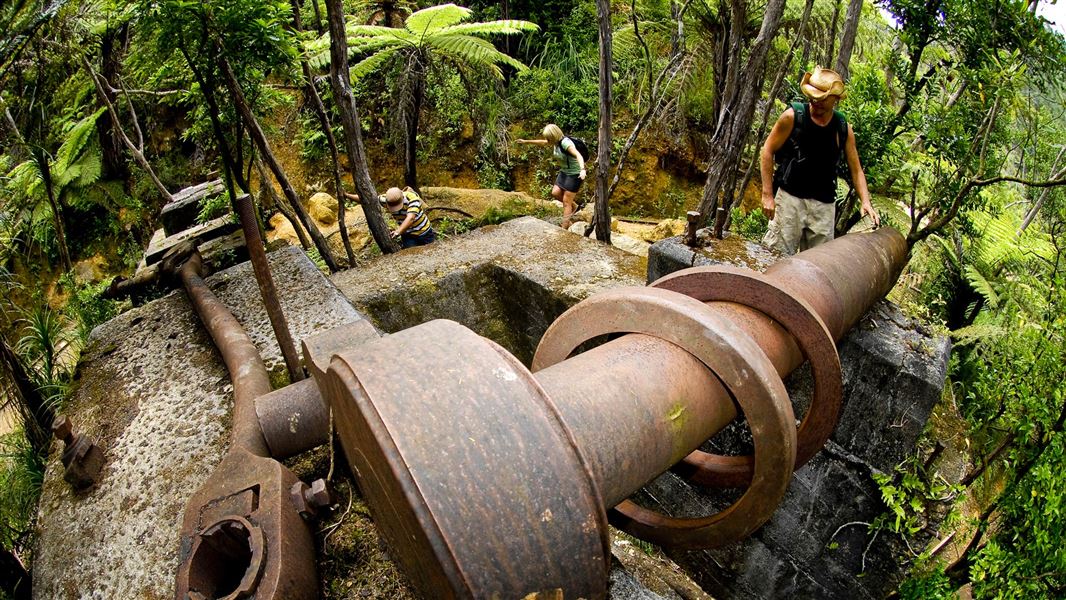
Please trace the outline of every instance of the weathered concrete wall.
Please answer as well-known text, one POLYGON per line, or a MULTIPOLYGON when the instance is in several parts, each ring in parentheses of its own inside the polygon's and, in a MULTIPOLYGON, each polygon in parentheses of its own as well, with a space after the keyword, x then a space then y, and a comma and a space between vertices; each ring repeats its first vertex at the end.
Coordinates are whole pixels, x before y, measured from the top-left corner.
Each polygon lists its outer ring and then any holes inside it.
POLYGON ((539 339, 550 323, 569 306, 598 291, 622 285, 643 285, 647 265, 645 259, 568 232, 529 216, 479 230, 439 243, 386 256, 365 268, 346 271, 333 275, 333 283, 384 331, 392 332, 437 318, 452 319, 501 344, 528 365, 539 339))
MULTIPOLYGON (((76 496, 62 479, 59 444, 53 444, 40 505, 33 588, 35 598, 171 598, 177 565, 178 535, 186 498, 202 484, 227 448, 232 405, 232 386, 221 359, 181 289, 159 300, 120 315, 95 330, 78 372, 77 388, 66 411, 78 431, 97 438, 107 458, 100 483, 76 496)), ((281 302, 295 341, 329 325, 363 319, 298 249, 288 249, 268 255, 281 302)), ((269 369, 284 373, 284 366, 248 262, 208 278, 208 283, 252 336, 269 369)))
MULTIPOLYGON (((866 525, 886 510, 871 474, 889 470, 912 453, 932 408, 942 394, 950 348, 947 338, 934 336, 923 326, 905 317, 889 302, 881 302, 838 344, 844 377, 843 407, 838 425, 825 449, 795 474, 784 500, 770 521, 748 540, 723 549, 671 555, 705 589, 720 598, 880 598, 895 588, 903 571, 897 560, 900 550, 887 535, 871 545, 866 525)), ((753 244, 751 256, 735 241, 696 252, 684 246, 677 237, 654 244, 649 255, 649 276, 656 278, 687 266, 727 263, 764 270, 773 255, 753 244)), ((644 490, 641 502, 676 515, 707 515, 725 508, 731 500, 730 494, 696 488, 667 472, 644 490)), ((746 451, 746 428, 736 427, 709 443, 706 449, 746 451)), ((805 409, 809 398, 809 376, 800 368, 787 382, 798 413, 805 409)))

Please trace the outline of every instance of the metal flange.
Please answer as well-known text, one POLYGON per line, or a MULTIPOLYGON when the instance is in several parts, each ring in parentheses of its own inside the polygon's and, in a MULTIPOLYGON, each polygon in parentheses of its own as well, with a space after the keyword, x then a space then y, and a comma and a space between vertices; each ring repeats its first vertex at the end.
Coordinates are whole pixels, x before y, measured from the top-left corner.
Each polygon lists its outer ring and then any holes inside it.
MULTIPOLYGON (((724 301, 737 303, 759 311, 779 324, 794 337, 805 359, 810 362, 813 380, 813 395, 809 408, 798 428, 795 469, 802 467, 821 449, 835 427, 838 419, 843 388, 841 367, 832 335, 814 310, 807 303, 755 272, 730 266, 719 265, 686 269, 658 279, 651 286, 684 294, 702 302, 724 301)), ((743 487, 749 484, 755 469, 755 460, 752 455, 726 456, 695 450, 673 470, 696 483, 726 487, 743 487)))
POLYGON ((670 548, 685 549, 717 547, 742 539, 767 521, 782 499, 789 483, 796 454, 796 432, 793 413, 784 386, 768 358, 750 337, 701 302, 680 293, 649 287, 625 287, 605 291, 576 305, 559 317, 545 333, 533 359, 534 371, 543 369, 565 359, 582 344, 599 336, 616 333, 641 333, 654 336, 679 346, 700 360, 720 378, 747 416, 755 439, 755 467, 748 489, 738 501, 722 512, 702 518, 672 518, 642 507, 628 500, 614 507, 613 524, 639 537, 670 548))

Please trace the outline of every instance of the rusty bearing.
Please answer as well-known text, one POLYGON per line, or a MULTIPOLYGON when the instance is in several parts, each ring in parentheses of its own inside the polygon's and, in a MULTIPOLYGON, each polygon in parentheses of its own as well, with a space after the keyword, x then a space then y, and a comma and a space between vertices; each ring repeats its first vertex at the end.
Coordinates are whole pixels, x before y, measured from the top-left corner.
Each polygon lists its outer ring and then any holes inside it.
POLYGON ((533 370, 538 371, 564 360, 583 343, 596 337, 614 333, 641 333, 659 338, 679 346, 700 360, 717 375, 740 405, 750 423, 755 441, 755 468, 748 489, 738 501, 722 512, 703 518, 673 518, 639 506, 627 500, 615 507, 612 521, 622 529, 638 537, 670 548, 691 549, 714 547, 740 540, 765 523, 782 499, 790 480, 796 454, 796 432, 794 415, 782 382, 768 358, 747 334, 697 300, 669 290, 646 287, 625 287, 606 291, 577 304, 557 319, 544 334, 533 360, 533 370))
MULTIPOLYGON (((651 286, 684 294, 702 302, 721 301, 737 303, 759 311, 782 326, 794 338, 804 358, 810 361, 814 384, 811 404, 798 428, 795 469, 800 468, 821 449, 835 427, 839 414, 842 391, 842 374, 838 354, 830 331, 807 303, 753 271, 724 265, 686 269, 659 279, 651 286)), ((754 459, 751 455, 725 456, 695 450, 674 469, 679 474, 697 483, 726 487, 742 487, 748 484, 754 471, 754 459)))

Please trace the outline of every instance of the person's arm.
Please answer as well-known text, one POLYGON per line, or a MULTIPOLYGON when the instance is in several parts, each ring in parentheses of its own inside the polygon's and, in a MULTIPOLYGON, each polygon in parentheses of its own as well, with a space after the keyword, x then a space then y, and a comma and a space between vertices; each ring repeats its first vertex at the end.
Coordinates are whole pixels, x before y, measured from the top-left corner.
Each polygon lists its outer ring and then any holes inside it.
POLYGON ((417 213, 415 212, 408 212, 406 217, 402 223, 392 232, 392 237, 399 237, 413 224, 416 219, 417 213))
POLYGON ((857 151, 855 136, 850 123, 848 129, 848 135, 845 146, 845 153, 853 185, 861 200, 861 211, 863 216, 869 216, 875 228, 880 226, 880 217, 872 205, 867 183, 857 151))
POLYGON ((784 144, 788 139, 794 126, 795 112, 791 107, 784 111, 775 123, 760 152, 761 195, 763 212, 769 219, 773 219, 775 211, 775 204, 773 186, 774 166, 774 155, 784 144))
POLYGON ((582 180, 586 178, 587 174, 584 160, 580 153, 577 149, 576 145, 571 142, 571 144, 567 152, 577 160, 580 167, 580 171, 579 176, 582 180))
POLYGON ((519 144, 524 144, 542 146, 546 146, 550 143, 546 140, 542 139, 519 139, 515 142, 519 144))

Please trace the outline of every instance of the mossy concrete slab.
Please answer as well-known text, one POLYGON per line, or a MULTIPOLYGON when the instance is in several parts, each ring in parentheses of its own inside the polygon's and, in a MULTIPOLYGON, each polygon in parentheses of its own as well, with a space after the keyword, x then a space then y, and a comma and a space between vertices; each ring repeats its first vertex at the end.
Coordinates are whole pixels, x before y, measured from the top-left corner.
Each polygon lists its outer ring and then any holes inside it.
MULTIPOLYGON (((165 297, 116 317, 94 331, 79 368, 75 392, 65 412, 78 430, 97 439, 107 458, 99 484, 77 495, 63 482, 59 443, 53 444, 40 503, 37 549, 33 568, 35 598, 172 598, 177 562, 179 528, 187 497, 204 482, 227 448, 232 406, 232 385, 218 353, 181 289, 165 297)), ((269 254, 279 298, 295 342, 318 330, 363 318, 297 248, 269 254)), ((207 282, 248 331, 271 371, 284 374, 284 365, 248 262, 208 278, 207 282)))

